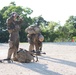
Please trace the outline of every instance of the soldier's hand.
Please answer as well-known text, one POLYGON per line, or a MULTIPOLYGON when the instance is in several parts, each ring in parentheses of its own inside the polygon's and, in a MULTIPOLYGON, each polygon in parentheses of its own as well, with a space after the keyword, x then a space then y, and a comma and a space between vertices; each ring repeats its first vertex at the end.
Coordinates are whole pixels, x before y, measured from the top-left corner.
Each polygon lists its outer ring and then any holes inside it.
POLYGON ((22 16, 18 16, 20 17, 18 18, 23 20, 23 17, 22 16))

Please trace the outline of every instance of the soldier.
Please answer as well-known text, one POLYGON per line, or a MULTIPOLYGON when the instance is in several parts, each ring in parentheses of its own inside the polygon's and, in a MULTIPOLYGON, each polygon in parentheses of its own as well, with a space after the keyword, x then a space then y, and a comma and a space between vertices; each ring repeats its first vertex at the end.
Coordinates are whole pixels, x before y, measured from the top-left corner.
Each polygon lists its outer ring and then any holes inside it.
POLYGON ((38 53, 39 56, 40 54, 41 49, 42 51, 42 42, 44 39, 43 35, 41 34, 39 26, 30 26, 26 28, 25 31, 29 34, 27 36, 29 44, 30 44, 29 47, 29 51, 33 51, 34 50, 34 46, 35 48, 38 53))
POLYGON ((12 53, 13 55, 13 60, 16 60, 16 57, 15 57, 17 50, 18 52, 19 44, 19 35, 20 25, 22 22, 22 18, 20 17, 19 16, 16 12, 13 12, 11 15, 6 21, 9 34, 9 47, 7 59, 10 60, 11 60, 12 53))

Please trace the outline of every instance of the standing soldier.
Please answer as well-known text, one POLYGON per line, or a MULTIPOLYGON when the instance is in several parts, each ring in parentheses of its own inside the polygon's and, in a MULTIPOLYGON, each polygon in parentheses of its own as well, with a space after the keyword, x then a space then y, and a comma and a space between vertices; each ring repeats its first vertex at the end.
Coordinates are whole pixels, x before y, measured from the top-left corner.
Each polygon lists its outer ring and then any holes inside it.
POLYGON ((22 18, 20 17, 19 16, 16 12, 13 12, 9 18, 6 20, 8 21, 6 21, 9 34, 9 48, 8 53, 7 60, 11 60, 12 53, 13 55, 13 60, 16 60, 16 57, 15 57, 17 50, 18 52, 19 44, 19 35, 20 25, 22 22, 22 18))

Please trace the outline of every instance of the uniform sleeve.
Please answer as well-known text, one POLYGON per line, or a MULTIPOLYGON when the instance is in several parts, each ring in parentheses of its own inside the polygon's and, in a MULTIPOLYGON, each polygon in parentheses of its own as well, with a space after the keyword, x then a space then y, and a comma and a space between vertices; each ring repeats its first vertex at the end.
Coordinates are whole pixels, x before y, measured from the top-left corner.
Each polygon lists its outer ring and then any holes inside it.
POLYGON ((9 17, 6 21, 8 32, 11 33, 14 31, 15 25, 13 23, 13 17, 9 17))
POLYGON ((20 19, 16 21, 16 24, 20 25, 20 23, 21 25, 23 21, 24 20, 20 19))
POLYGON ((11 24, 13 20, 13 16, 10 17, 6 20, 6 24, 9 25, 11 24))

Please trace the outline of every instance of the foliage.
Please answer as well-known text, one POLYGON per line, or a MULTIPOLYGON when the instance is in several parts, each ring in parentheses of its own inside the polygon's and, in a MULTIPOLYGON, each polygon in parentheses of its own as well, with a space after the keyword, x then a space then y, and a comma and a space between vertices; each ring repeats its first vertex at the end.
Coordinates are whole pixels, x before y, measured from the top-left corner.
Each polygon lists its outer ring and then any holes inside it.
POLYGON ((36 25, 38 25, 40 27, 42 35, 43 35, 45 39, 44 40, 44 41, 51 42, 61 42, 65 41, 63 42, 67 41, 71 41, 73 37, 75 41, 76 39, 76 16, 70 16, 68 20, 66 20, 66 22, 63 27, 62 25, 61 27, 60 23, 59 23, 52 21, 47 21, 41 16, 43 15, 41 15, 37 17, 31 18, 30 16, 32 13, 34 11, 29 8, 24 8, 20 6, 16 6, 15 2, 11 2, 8 6, 3 7, 0 11, 0 42, 8 42, 9 35, 7 31, 6 19, 9 17, 11 12, 16 12, 21 16, 23 17, 23 22, 21 26, 21 29, 19 35, 20 33, 20 42, 26 42, 27 40, 27 33, 25 33, 25 31, 26 27, 27 27, 33 24, 36 25))
POLYGON ((46 25, 41 25, 41 28, 40 26, 43 36, 44 34, 45 41, 48 41, 53 42, 57 36, 56 32, 55 34, 55 29, 57 28, 59 24, 55 22, 51 21, 52 22, 47 22, 49 23, 45 26, 46 25))
MULTIPOLYGON (((26 41, 26 33, 25 33, 25 28, 31 24, 32 24, 32 19, 30 17, 27 16, 30 15, 33 12, 30 8, 24 8, 20 6, 16 6, 16 4, 14 2, 11 2, 9 6, 6 6, 2 8, 2 10, 0 10, 0 34, 1 36, 0 37, 2 39, 2 35, 5 38, 6 38, 5 35, 8 35, 8 32, 7 32, 7 25, 6 25, 6 20, 10 15, 11 12, 17 12, 21 16, 23 17, 23 23, 21 27, 20 36, 21 36, 20 41, 24 42, 23 41, 26 41), (4 31, 6 32, 4 33, 4 31), (6 34, 5 34, 6 33, 6 34)), ((5 42, 7 42, 8 39, 6 39, 6 41, 5 42)), ((4 39, 2 41, 4 42, 4 39)))

